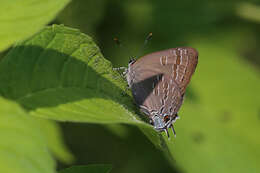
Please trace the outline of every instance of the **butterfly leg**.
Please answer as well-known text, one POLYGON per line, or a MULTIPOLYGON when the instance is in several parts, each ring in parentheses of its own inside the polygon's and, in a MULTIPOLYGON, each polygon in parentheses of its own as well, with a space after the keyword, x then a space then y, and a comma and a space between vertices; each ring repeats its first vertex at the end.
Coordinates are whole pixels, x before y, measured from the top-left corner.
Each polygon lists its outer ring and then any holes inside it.
POLYGON ((125 67, 115 67, 117 68, 113 68, 113 70, 118 71, 122 70, 126 71, 128 69, 125 67))
POLYGON ((113 68, 113 70, 118 71, 121 77, 125 78, 126 80, 126 75, 128 71, 129 70, 125 67, 116 67, 118 68, 113 68), (122 71, 123 70, 123 72, 119 72, 122 71))
POLYGON ((169 140, 170 137, 168 131, 168 129, 166 127, 164 130, 169 140))
POLYGON ((174 135, 176 138, 176 132, 174 128, 173 124, 169 127, 171 128, 174 135))
POLYGON ((113 68, 113 70, 118 72, 122 78, 126 78, 127 68, 125 67, 116 67, 118 68, 113 68), (123 71, 123 72, 120 71, 124 70, 123 71))

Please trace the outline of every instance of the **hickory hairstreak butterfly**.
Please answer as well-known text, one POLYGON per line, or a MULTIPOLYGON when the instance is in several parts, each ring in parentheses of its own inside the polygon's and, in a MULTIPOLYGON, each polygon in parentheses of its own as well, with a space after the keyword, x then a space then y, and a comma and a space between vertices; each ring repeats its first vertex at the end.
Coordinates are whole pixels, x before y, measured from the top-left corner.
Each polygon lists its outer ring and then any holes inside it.
POLYGON ((149 117, 151 123, 157 131, 165 131, 168 137, 169 137, 168 129, 171 128, 175 136, 176 135, 173 125, 178 118, 178 112, 183 102, 183 99, 187 85, 188 85, 198 63, 198 52, 194 48, 186 47, 178 47, 152 53, 144 56, 136 60, 132 59, 129 63, 126 72, 125 72, 128 84, 132 91, 133 96, 136 103, 139 107, 141 111, 149 117))

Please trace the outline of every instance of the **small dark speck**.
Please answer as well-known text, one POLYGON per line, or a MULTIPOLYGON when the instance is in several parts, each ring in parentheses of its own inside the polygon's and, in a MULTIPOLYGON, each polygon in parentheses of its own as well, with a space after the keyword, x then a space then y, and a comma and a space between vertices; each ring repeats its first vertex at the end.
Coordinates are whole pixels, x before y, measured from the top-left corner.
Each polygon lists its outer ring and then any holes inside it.
POLYGON ((192 139, 195 143, 199 143, 198 144, 203 142, 205 140, 205 136, 200 132, 194 132, 192 135, 192 139))
POLYGON ((232 119, 232 113, 229 111, 226 110, 222 112, 219 117, 220 122, 227 123, 231 121, 232 119))
POLYGON ((122 92, 119 94, 123 97, 127 96, 127 93, 126 92, 122 92))
POLYGON ((186 92, 184 96, 188 98, 185 100, 190 100, 192 102, 198 102, 200 98, 199 97, 199 96, 195 90, 191 87, 188 85, 186 92))

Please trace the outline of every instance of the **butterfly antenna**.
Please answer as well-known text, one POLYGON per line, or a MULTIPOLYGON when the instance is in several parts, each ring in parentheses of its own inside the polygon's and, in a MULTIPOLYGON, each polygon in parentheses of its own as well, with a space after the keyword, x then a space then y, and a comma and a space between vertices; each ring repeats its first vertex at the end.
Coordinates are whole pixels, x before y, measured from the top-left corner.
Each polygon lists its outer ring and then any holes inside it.
MULTIPOLYGON (((152 38, 153 35, 152 32, 150 32, 145 39, 143 46, 141 49, 141 51, 143 51, 148 43, 152 38)), ((142 53, 140 51, 139 55, 142 53)), ((140 56, 138 56, 138 57, 139 57, 140 56)))
POLYGON ((116 38, 113 39, 117 46, 118 45, 120 47, 122 47, 122 45, 118 38, 114 37, 116 38))
POLYGON ((144 47, 145 47, 152 38, 152 34, 153 35, 151 31, 146 38, 144 42, 143 48, 144 47))
MULTIPOLYGON (((127 47, 126 48, 116 36, 114 39, 113 39, 116 44, 117 45, 122 48, 124 48, 126 52, 130 53, 132 56, 131 52, 127 47)), ((132 61, 134 59, 132 58, 134 57, 130 56, 129 61, 132 61)))

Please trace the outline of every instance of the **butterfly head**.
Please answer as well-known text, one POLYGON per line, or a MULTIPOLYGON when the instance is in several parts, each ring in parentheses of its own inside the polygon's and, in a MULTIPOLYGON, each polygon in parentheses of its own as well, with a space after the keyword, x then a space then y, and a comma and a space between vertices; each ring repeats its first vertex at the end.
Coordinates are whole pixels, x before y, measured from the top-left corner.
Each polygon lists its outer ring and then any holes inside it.
POLYGON ((155 114, 151 117, 151 122, 155 129, 159 131, 164 131, 162 130, 167 129, 172 125, 173 121, 173 120, 169 115, 155 114))
POLYGON ((130 65, 134 63, 136 60, 136 58, 135 57, 131 57, 129 60, 128 64, 130 65))

